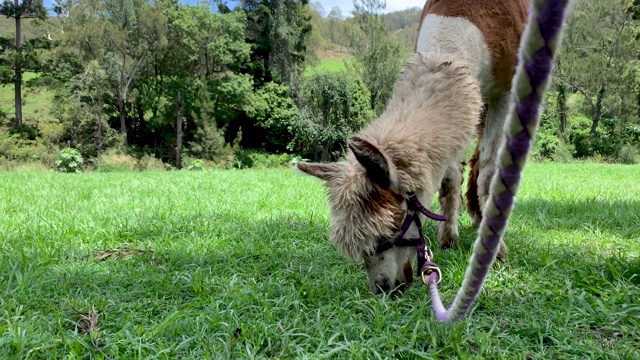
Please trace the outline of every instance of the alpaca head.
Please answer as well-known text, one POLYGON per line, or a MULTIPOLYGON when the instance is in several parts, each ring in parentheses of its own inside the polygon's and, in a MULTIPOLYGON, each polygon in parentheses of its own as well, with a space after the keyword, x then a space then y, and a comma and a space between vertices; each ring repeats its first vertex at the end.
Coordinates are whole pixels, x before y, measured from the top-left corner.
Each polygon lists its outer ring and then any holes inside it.
POLYGON ((410 247, 392 247, 380 253, 376 253, 377 246, 386 241, 399 231, 406 213, 406 204, 399 190, 397 170, 393 162, 383 150, 371 141, 358 137, 352 137, 349 141, 349 150, 346 162, 336 163, 301 163, 297 165, 301 171, 325 181, 328 192, 331 219, 330 240, 343 255, 354 260, 364 260, 371 290, 375 293, 404 288, 413 281, 412 260, 415 256, 415 250, 410 247))

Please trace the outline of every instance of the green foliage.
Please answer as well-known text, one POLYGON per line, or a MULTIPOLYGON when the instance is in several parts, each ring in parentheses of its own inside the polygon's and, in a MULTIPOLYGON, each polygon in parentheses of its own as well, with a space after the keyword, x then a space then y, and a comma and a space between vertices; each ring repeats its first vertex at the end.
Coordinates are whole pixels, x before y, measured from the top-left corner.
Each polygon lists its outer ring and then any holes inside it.
MULTIPOLYGON (((175 1, 127 0, 54 0, 54 11, 60 15, 46 20, 22 19, 24 44, 22 54, 15 52, 15 21, 11 18, 0 21, 0 80, 11 83, 15 80, 15 60, 19 60, 25 75, 23 135, 8 134, 0 140, 0 159, 7 169, 36 161, 53 168, 60 146, 78 149, 88 164, 100 164, 99 155, 118 148, 132 157, 104 165, 105 171, 159 169, 176 160, 178 92, 181 96, 183 120, 182 138, 183 154, 189 158, 205 160, 207 166, 219 168, 273 167, 286 162, 284 154, 266 159, 267 155, 288 153, 311 160, 337 160, 344 152, 345 138, 385 109, 404 59, 414 48, 420 8, 384 13, 384 0, 359 0, 348 18, 337 7, 324 9, 318 2, 309 5, 306 0, 244 0, 233 11, 216 0, 217 12, 204 3, 194 6, 175 1)), ((640 145, 640 78, 638 5, 633 1, 579 0, 575 5, 555 70, 555 89, 564 94, 563 101, 549 92, 542 126, 531 154, 537 160, 569 162, 574 157, 623 162, 630 148, 640 145)), ((0 117, 9 122, 14 108, 13 87, 9 85, 2 90, 0 117)))
POLYGON ((135 163, 134 169, 138 171, 166 171, 169 166, 153 156, 145 154, 135 163))
POLYGON ((351 42, 357 64, 349 67, 351 71, 356 72, 363 81, 370 93, 370 107, 380 115, 383 111, 392 95, 393 86, 404 62, 409 53, 403 46, 399 39, 390 33, 380 14, 386 8, 386 2, 379 0, 355 0, 354 5, 354 17, 358 27, 351 33, 351 42))
POLYGON ((69 173, 80 173, 84 161, 82 156, 80 152, 76 149, 72 148, 65 148, 60 151, 58 155, 58 159, 55 163, 56 169, 58 172, 69 173))
POLYGON ((138 166, 138 161, 133 157, 122 152, 122 151, 115 149, 111 149, 100 155, 98 159, 97 167, 97 171, 105 173, 118 172, 130 172, 135 171, 138 166))
MULTIPOLYGON (((590 134, 595 137, 599 137, 596 132, 604 118, 617 119, 618 126, 628 123, 636 123, 640 122, 635 109, 639 109, 636 94, 632 91, 640 81, 636 74, 640 64, 638 60, 638 42, 635 38, 640 28, 640 22, 633 20, 629 0, 594 1, 588 0, 578 0, 574 6, 573 11, 567 22, 567 28, 557 60, 556 74, 557 80, 565 82, 567 88, 581 95, 586 105, 584 112, 591 120, 590 134)), ((605 142, 610 139, 590 140, 605 142)), ((607 128, 603 134, 611 134, 607 128)))
POLYGON ((234 168, 241 169, 247 169, 252 168, 259 169, 286 168, 291 166, 291 163, 294 157, 286 153, 278 154, 271 154, 262 152, 250 151, 239 151, 236 155, 236 160, 233 165, 234 168))
POLYGON ((241 4, 247 15, 248 22, 247 31, 247 42, 252 44, 251 67, 255 81, 259 85, 273 81, 290 85, 302 71, 305 58, 307 39, 311 31, 310 17, 305 7, 309 0, 285 0, 279 1, 257 0, 243 0, 241 4))
POLYGON ((190 161, 186 167, 187 170, 204 170, 205 168, 205 164, 203 160, 201 159, 194 159, 190 161))
POLYGON ((34 131, 34 129, 25 129, 21 134, 14 131, 0 130, 0 162, 6 168, 13 168, 20 164, 38 162, 42 164, 46 167, 53 167, 57 158, 57 148, 56 144, 52 144, 41 138, 31 139, 25 136, 34 131))
POLYGON ((10 0, 4 0, 0 7, 0 14, 6 17, 17 18, 37 18, 44 19, 46 16, 46 10, 44 6, 42 0, 23 0, 16 5, 14 1, 10 0))
POLYGON ((640 162, 638 154, 638 147, 631 145, 623 145, 618 151, 616 159, 616 162, 624 164, 636 164, 640 162))
POLYGON ((262 128, 268 130, 266 137, 272 144, 278 145, 282 148, 288 147, 292 140, 292 135, 296 133, 292 131, 291 124, 295 123, 299 115, 299 110, 291 97, 290 88, 285 85, 281 85, 274 82, 271 82, 264 85, 261 89, 257 91, 253 103, 254 107, 253 112, 249 114, 257 119, 257 125, 262 128))
POLYGON ((301 87, 301 110, 298 116, 292 118, 292 122, 288 126, 294 137, 288 148, 304 157, 316 160, 328 161, 337 159, 343 154, 348 136, 359 130, 375 116, 369 107, 370 101, 369 93, 362 80, 343 71, 341 72, 316 72, 304 78, 301 87))

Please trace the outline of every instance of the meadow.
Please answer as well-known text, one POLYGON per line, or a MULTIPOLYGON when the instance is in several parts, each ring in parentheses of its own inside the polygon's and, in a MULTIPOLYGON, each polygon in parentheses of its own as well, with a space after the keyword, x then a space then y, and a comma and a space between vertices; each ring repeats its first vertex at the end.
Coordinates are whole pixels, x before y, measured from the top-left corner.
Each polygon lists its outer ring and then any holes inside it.
MULTIPOLYGON (((597 164, 530 164, 526 168, 519 196, 506 236, 510 249, 507 263, 495 265, 469 316, 459 323, 443 324, 434 319, 426 287, 418 282, 400 297, 374 296, 368 289, 362 265, 345 260, 327 240, 328 210, 323 187, 317 180, 286 170, 194 171, 67 174, 53 173, 0 173, 0 359, 118 359, 325 358, 348 359, 397 358, 498 358, 521 359, 577 358, 640 359, 640 210, 640 167, 597 164)), ((446 304, 450 304, 462 280, 475 233, 466 214, 461 219, 461 250, 453 251, 434 250, 445 277, 440 286, 446 304)), ((426 234, 435 241, 434 223, 427 225, 426 234)))

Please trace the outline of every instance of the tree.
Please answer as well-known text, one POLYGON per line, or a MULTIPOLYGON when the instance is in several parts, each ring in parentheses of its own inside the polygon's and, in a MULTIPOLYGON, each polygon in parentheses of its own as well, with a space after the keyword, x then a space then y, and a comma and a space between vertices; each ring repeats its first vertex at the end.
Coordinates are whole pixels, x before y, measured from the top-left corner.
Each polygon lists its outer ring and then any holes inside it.
POLYGON ((351 42, 354 49, 354 54, 358 64, 352 68, 363 80, 370 93, 371 108, 379 114, 384 110, 391 96, 394 84, 405 59, 403 55, 406 51, 399 40, 390 33, 381 16, 381 12, 386 8, 386 3, 381 0, 355 0, 353 14, 358 27, 356 31, 351 35, 351 42))
POLYGON ((84 61, 97 60, 105 70, 111 85, 115 91, 120 124, 120 131, 125 145, 129 144, 128 139, 126 117, 126 108, 129 98, 131 87, 140 70, 151 54, 166 45, 166 20, 162 12, 162 6, 160 2, 148 3, 142 0, 81 0, 77 6, 73 6, 68 13, 71 19, 65 33, 65 45, 75 51, 79 52, 84 61))
POLYGON ((23 0, 21 3, 20 0, 5 0, 0 8, 0 13, 8 18, 13 18, 15 21, 15 51, 13 63, 14 70, 15 110, 15 127, 19 130, 22 126, 22 83, 23 61, 22 32, 21 21, 24 19, 33 18, 46 19, 46 9, 44 8, 42 0, 23 0))
POLYGON ((568 23, 558 61, 563 66, 555 72, 557 77, 583 96, 590 108, 592 124, 590 130, 590 135, 595 136, 602 118, 606 115, 624 117, 623 104, 628 102, 628 92, 619 87, 627 87, 628 84, 622 85, 621 75, 629 72, 629 68, 637 58, 637 43, 633 40, 634 29, 638 25, 632 18, 633 14, 629 9, 629 2, 624 0, 598 1, 578 0, 568 23), (608 95, 617 94, 622 97, 618 101, 608 95), (607 99, 618 103, 612 103, 607 107, 607 99), (618 107, 616 112, 612 107, 618 107))
POLYGON ((374 114, 369 105, 369 92, 360 78, 353 76, 343 70, 342 72, 316 72, 304 79, 301 88, 302 105, 299 116, 290 116, 286 125, 294 136, 288 148, 316 161, 335 161, 343 154, 348 136, 359 130, 373 118, 374 114))
POLYGON ((307 39, 311 31, 310 17, 305 10, 309 0, 242 0, 242 7, 246 13, 248 21, 247 30, 247 42, 252 45, 252 52, 251 56, 254 79, 259 86, 274 80, 278 82, 290 85, 300 74, 305 60, 307 39))

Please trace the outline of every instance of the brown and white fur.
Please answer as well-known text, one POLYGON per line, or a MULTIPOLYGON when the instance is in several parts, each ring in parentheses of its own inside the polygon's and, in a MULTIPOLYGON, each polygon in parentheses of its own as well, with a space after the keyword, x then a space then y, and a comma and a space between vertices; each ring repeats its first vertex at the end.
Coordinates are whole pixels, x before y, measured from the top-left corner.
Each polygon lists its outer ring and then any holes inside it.
MULTIPOLYGON (((412 261, 415 257, 415 248, 394 247, 376 256, 374 251, 379 242, 390 238, 398 231, 407 209, 404 197, 407 192, 414 191, 423 204, 430 205, 437 191, 441 212, 448 220, 438 225, 441 248, 458 247, 458 215, 461 204, 462 167, 465 152, 477 130, 479 140, 470 163, 471 170, 467 195, 467 209, 476 225, 480 223, 483 207, 489 192, 489 184, 495 170, 495 160, 502 136, 502 127, 507 114, 510 87, 516 64, 520 39, 526 24, 528 0, 428 0, 422 12, 416 51, 405 66, 395 85, 394 93, 385 111, 379 118, 350 139, 346 162, 326 164, 301 162, 297 167, 304 172, 324 180, 328 189, 331 218, 330 239, 344 255, 353 259, 364 259, 371 290, 376 293, 393 289, 413 281, 412 261)), ((417 236, 417 228, 413 224, 405 236, 417 236)), ((503 260, 505 248, 503 243, 500 256, 503 260)))

